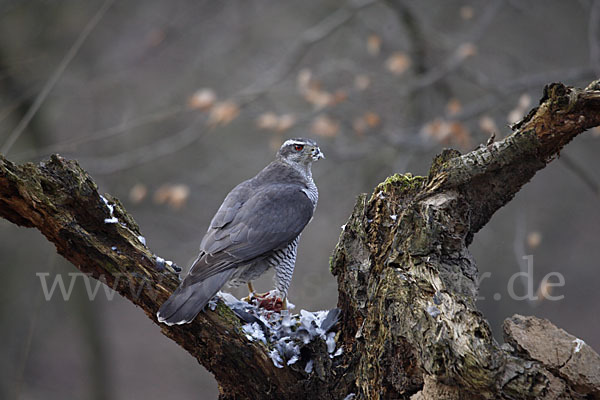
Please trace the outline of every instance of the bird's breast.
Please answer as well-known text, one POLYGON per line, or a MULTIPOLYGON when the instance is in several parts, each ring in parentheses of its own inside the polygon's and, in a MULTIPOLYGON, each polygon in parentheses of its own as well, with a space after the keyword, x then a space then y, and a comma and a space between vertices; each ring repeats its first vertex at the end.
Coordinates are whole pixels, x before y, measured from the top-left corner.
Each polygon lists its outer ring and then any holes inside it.
POLYGON ((307 196, 310 200, 315 208, 317 204, 318 200, 318 190, 315 184, 312 181, 307 184, 307 188, 302 189, 302 190, 307 196))

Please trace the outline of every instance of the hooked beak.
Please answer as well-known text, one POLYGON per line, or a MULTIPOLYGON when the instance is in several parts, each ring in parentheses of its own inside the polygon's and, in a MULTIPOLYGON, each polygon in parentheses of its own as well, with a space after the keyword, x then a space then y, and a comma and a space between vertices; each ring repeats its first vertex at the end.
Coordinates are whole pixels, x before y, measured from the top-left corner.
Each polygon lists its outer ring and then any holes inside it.
POLYGON ((314 147, 316 148, 313 148, 311 153, 313 160, 325 159, 325 157, 318 147, 314 147))

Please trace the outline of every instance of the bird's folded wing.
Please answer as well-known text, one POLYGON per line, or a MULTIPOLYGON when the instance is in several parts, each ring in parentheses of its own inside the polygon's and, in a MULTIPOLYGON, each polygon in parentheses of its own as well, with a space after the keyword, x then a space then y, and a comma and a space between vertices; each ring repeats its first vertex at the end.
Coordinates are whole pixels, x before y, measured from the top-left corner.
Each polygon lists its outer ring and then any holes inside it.
POLYGON ((279 184, 271 184, 255 189, 246 201, 241 203, 232 199, 221 206, 217 215, 228 216, 220 220, 218 224, 212 224, 201 243, 201 254, 192 267, 186 281, 197 282, 224 270, 254 259, 263 255, 273 250, 285 247, 299 235, 312 217, 314 206, 302 189, 301 185, 279 184))
POLYGON ((233 220, 235 216, 241 207, 253 194, 253 184, 252 180, 247 180, 238 185, 227 195, 219 209, 211 221, 209 229, 213 229, 222 228, 233 220))

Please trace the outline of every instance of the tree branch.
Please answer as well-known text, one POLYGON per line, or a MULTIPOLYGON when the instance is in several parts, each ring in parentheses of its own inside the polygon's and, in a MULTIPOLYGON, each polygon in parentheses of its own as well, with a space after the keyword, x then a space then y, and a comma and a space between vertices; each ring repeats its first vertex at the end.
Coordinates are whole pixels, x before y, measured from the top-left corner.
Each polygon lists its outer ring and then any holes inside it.
MULTIPOLYGON (((83 272, 102 281, 141 308, 152 320, 156 320, 155 313, 179 283, 176 275, 166 269, 157 268, 156 257, 141 243, 139 228, 117 200, 107 195, 106 199, 113 208, 112 214, 98 192, 95 183, 74 161, 67 161, 58 156, 52 156, 49 162, 36 166, 29 164, 18 166, 0 156, 0 215, 15 224, 39 229, 48 239, 56 245, 57 251, 83 272), (118 219, 118 223, 105 223, 113 217, 118 219)), ((269 390, 274 396, 287 390, 299 380, 298 373, 289 368, 277 369, 267 354, 267 349, 256 343, 249 343, 241 329, 242 324, 229 308, 221 302, 214 312, 201 313, 192 324, 167 328, 161 324, 162 332, 199 360, 219 380, 223 392, 238 393, 229 389, 226 383, 233 373, 239 381, 247 382, 246 394, 258 397, 269 390), (240 364, 235 369, 231 363, 240 364), (243 366, 254 365, 252 369, 243 366)))
MULTIPOLYGON (((190 325, 168 327, 160 324, 162 332, 180 345, 216 376, 222 398, 343 398, 354 392, 357 398, 466 398, 600 398, 600 358, 589 347, 543 320, 515 316, 504 324, 507 344, 501 347, 493 339, 488 323, 476 308, 477 268, 467 248, 477 231, 540 169, 550 162, 573 137, 600 123, 600 83, 596 81, 583 90, 553 84, 546 87, 540 105, 514 126, 515 132, 502 141, 484 146, 464 155, 448 149, 435 158, 428 177, 395 175, 379 185, 371 196, 361 195, 335 249, 331 267, 338 280, 339 306, 343 313, 336 341, 344 347, 342 356, 331 358, 322 338, 302 346, 302 361, 278 369, 269 356, 273 344, 248 340, 239 317, 221 301, 213 311, 202 312, 190 325), (545 357, 549 344, 561 354, 559 358, 545 357), (548 344, 539 338, 556 338, 548 344), (314 367, 307 373, 309 359, 314 367)), ((143 243, 139 227, 115 198, 101 195, 91 178, 76 163, 54 155, 47 163, 15 165, 0 155, 0 216, 18 225, 37 228, 56 246, 57 251, 82 271, 106 283, 142 309, 153 321, 158 308, 180 281, 143 243)))
MULTIPOLYGON (((546 87, 539 106, 515 127, 516 132, 503 140, 462 155, 458 151, 446 150, 435 159, 428 178, 397 175, 380 184, 371 197, 360 198, 336 248, 332 265, 339 284, 339 307, 343 310, 341 331, 347 354, 361 354, 355 360, 361 373, 357 379, 358 392, 367 399, 374 387, 381 388, 380 397, 385 398, 395 393, 408 393, 424 384, 429 389, 422 391, 433 398, 432 382, 444 385, 458 385, 462 392, 487 398, 537 398, 549 394, 557 380, 563 384, 565 394, 571 396, 577 389, 573 382, 552 374, 544 365, 500 348, 493 338, 488 324, 476 307, 477 271, 475 263, 467 249, 475 233, 540 169, 558 155, 563 146, 580 133, 600 123, 600 87, 597 80, 584 90, 568 88, 561 84, 553 84, 546 87), (419 368, 425 371, 425 381, 411 380, 420 375, 419 368)), ((596 384, 593 393, 600 396, 600 388, 596 384)))

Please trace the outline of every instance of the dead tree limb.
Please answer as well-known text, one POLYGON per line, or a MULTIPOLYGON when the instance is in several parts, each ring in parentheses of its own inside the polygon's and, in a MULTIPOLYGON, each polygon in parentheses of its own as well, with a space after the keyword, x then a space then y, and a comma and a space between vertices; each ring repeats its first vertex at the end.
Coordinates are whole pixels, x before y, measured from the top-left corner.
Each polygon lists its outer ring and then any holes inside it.
MULTIPOLYGON (((547 322, 533 317, 515 316, 505 322, 506 345, 500 346, 494 341, 488 323, 476 307, 477 267, 467 248, 478 230, 486 224, 496 210, 504 205, 575 136, 600 124, 600 84, 597 80, 582 90, 555 84, 546 86, 540 105, 513 127, 515 132, 504 140, 481 147, 465 155, 448 149, 435 158, 428 177, 394 175, 379 185, 371 196, 361 195, 335 249, 330 268, 338 281, 339 307, 343 312, 336 340, 345 350, 340 357, 330 358, 324 342, 319 339, 303 348, 303 362, 277 369, 268 355, 270 346, 247 340, 238 317, 221 301, 214 311, 202 312, 191 325, 159 328, 198 360, 217 378, 222 398, 324 398, 341 399, 354 392, 356 399, 416 398, 420 399, 497 398, 600 398, 600 358, 590 347, 547 322), (313 373, 303 370, 309 358, 314 362, 313 373)), ((0 216, 18 225, 37 228, 56 246, 57 251, 82 271, 108 284, 154 319, 156 310, 179 283, 174 272, 158 267, 156 258, 140 240, 140 229, 118 201, 106 194, 103 200, 90 176, 75 163, 54 155, 47 163, 16 165, 0 156, 0 216)))
MULTIPOLYGON (((357 384, 360 393, 368 397, 375 386, 381 398, 393 397, 393 393, 407 393, 424 385, 409 372, 418 367, 423 370, 425 388, 422 393, 424 398, 458 398, 465 393, 481 398, 552 398, 557 392, 569 398, 577 394, 600 396, 599 376, 600 360, 594 352, 596 381, 574 382, 554 372, 538 359, 521 355, 519 346, 508 352, 494 341, 488 324, 476 307, 474 298, 477 290, 477 268, 467 248, 476 232, 487 223, 495 211, 507 203, 534 174, 558 155, 563 146, 580 133, 600 123, 600 86, 595 81, 584 90, 568 88, 561 84, 553 84, 546 87, 539 105, 514 127, 515 132, 503 140, 461 156, 457 151, 445 151, 435 159, 428 177, 395 176, 380 184, 371 197, 363 197, 357 204, 336 249, 333 266, 339 285, 339 307, 344 311, 342 331, 344 343, 355 350, 348 353, 359 354, 357 384)), ((507 332, 509 343, 514 337, 509 328, 507 332)), ((571 343, 568 352, 574 351, 577 344, 571 343)))

